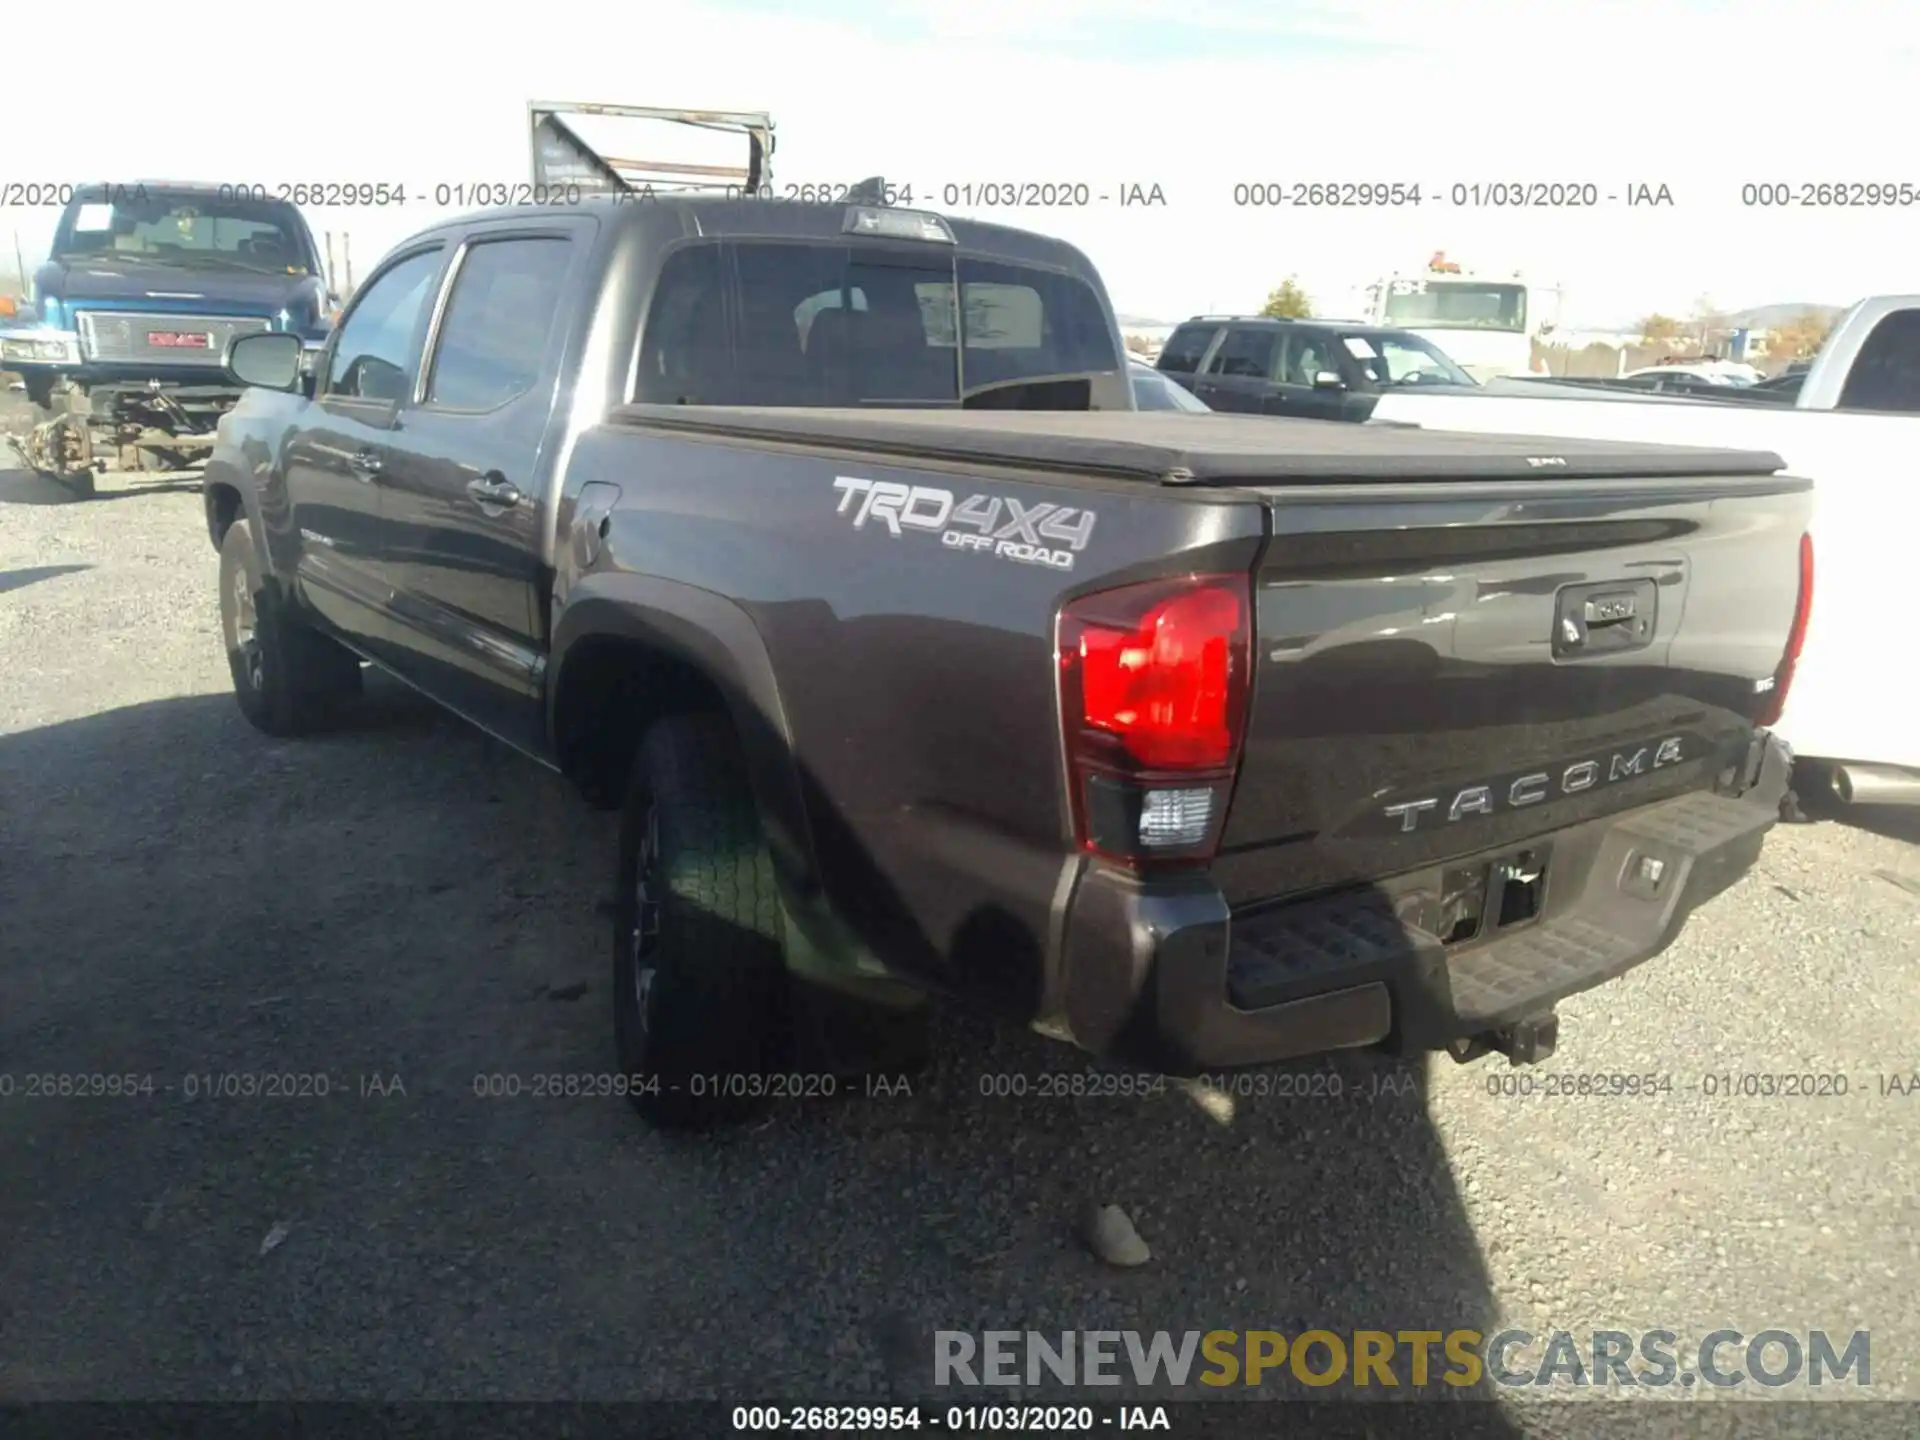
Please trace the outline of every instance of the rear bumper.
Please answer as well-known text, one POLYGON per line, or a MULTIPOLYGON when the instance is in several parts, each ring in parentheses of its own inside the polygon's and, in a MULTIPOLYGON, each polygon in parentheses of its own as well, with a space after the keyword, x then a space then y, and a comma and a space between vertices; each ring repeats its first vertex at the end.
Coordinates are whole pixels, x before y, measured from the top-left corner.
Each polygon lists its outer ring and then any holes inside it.
MULTIPOLYGON (((1083 1048, 1172 1074, 1285 1060, 1361 1045, 1424 1051, 1499 1030, 1617 976, 1668 947, 1693 910, 1731 885, 1754 864, 1786 789, 1791 757, 1773 736, 1758 737, 1738 794, 1695 792, 1538 838, 1523 848, 1546 862, 1534 916, 1498 927, 1493 899, 1479 936, 1450 945, 1408 918, 1414 897, 1443 883, 1440 870, 1400 877, 1336 896, 1233 914, 1205 876, 1147 884, 1107 868, 1088 871, 1073 897, 1064 941, 1067 1025, 1083 1048)), ((1451 862, 1448 873, 1485 865, 1491 875, 1514 853, 1502 850, 1451 862)))

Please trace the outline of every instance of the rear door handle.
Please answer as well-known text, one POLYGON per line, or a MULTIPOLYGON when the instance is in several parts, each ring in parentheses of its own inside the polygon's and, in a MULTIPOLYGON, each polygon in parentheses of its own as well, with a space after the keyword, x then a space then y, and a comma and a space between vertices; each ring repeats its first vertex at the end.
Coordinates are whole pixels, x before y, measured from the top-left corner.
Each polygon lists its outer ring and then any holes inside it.
POLYGON ((509 507, 517 505, 523 497, 521 492, 510 482, 498 475, 490 475, 469 481, 466 488, 471 497, 484 507, 509 507))
POLYGON ((383 463, 378 453, 371 450, 364 449, 355 453, 350 460, 350 467, 358 478, 364 481, 371 481, 382 473, 383 463))

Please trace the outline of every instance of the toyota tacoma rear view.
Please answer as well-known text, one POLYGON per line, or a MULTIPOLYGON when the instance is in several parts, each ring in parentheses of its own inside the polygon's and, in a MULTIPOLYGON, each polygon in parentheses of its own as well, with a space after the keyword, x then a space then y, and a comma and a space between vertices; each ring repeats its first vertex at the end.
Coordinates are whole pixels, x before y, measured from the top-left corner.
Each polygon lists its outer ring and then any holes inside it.
POLYGON ((1770 455, 1138 409, 1106 290, 1077 249, 1027 232, 889 207, 687 197, 500 211, 436 225, 400 246, 366 279, 315 361, 294 334, 236 339, 228 363, 252 389, 224 419, 203 487, 238 703, 270 735, 335 723, 371 661, 624 813, 611 963, 617 1056, 639 1110, 668 1125, 733 1117, 765 1092, 753 1076, 862 1068, 912 1045, 930 996, 972 1000, 1098 1055, 1176 1075, 1371 1046, 1538 1059, 1553 1048, 1555 1003, 1648 959, 1755 861, 1785 789, 1788 756, 1765 729, 1785 698, 1812 597, 1809 487, 1770 455))

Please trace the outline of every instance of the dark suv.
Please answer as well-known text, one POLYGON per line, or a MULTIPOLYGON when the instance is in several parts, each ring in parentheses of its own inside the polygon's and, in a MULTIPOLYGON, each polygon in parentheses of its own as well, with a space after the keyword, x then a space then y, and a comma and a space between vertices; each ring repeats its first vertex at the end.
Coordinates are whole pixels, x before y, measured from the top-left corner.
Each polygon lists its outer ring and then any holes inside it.
POLYGON ((1290 320, 1256 317, 1200 316, 1180 325, 1167 340, 1156 368, 1194 393, 1213 410, 1350 421, 1368 420, 1380 393, 1409 385, 1475 388, 1474 379, 1427 340, 1408 331, 1333 320, 1290 320))

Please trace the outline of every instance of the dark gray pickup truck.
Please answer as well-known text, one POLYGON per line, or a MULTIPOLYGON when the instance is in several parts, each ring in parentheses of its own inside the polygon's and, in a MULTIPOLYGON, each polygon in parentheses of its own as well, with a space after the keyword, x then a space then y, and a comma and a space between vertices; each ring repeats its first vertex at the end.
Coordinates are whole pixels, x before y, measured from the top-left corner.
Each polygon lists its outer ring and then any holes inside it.
POLYGON ((1788 685, 1811 594, 1810 488, 1770 456, 1133 409, 1121 341, 1100 279, 1078 250, 1032 234, 893 208, 689 198, 497 212, 426 230, 381 263, 310 368, 291 335, 238 340, 229 365, 253 389, 224 420, 203 488, 239 705, 277 736, 332 722, 370 660, 623 811, 612 990, 622 1090, 653 1121, 702 1124, 913 1051, 932 995, 976 1000, 1096 1054, 1178 1075, 1370 1046, 1537 1060, 1555 1044, 1554 1004, 1662 951, 1692 911, 1753 864, 1785 789, 1787 755, 1764 729, 1788 685))

